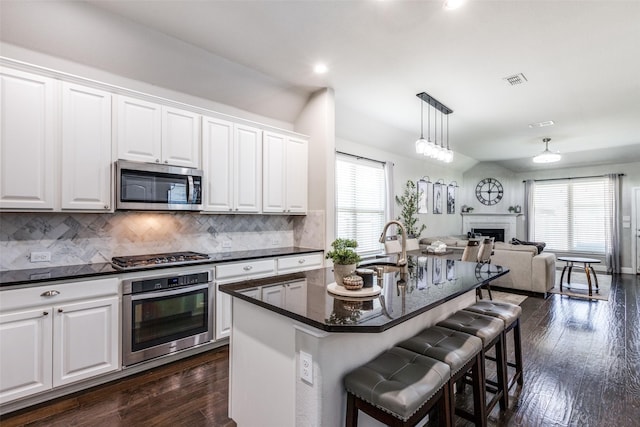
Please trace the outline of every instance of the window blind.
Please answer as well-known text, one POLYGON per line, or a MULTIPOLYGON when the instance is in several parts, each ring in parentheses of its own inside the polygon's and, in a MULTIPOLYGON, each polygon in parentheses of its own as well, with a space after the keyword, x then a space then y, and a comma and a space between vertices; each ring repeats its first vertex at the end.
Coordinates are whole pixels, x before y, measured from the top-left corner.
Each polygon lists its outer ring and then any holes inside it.
POLYGON ((354 239, 358 242, 357 252, 363 256, 379 253, 383 247, 378 241, 379 236, 385 223, 385 178, 383 165, 380 163, 338 154, 336 164, 336 237, 354 239))
POLYGON ((534 240, 545 242, 550 251, 604 254, 606 246, 606 228, 609 220, 608 216, 610 211, 608 205, 611 198, 609 192, 609 186, 605 177, 573 179, 536 183, 534 193, 534 240))

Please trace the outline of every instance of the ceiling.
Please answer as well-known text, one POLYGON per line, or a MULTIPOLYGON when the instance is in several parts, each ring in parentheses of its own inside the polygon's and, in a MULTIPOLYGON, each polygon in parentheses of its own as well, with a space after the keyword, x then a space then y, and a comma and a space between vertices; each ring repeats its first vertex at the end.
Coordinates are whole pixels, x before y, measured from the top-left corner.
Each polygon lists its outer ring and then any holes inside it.
MULTIPOLYGON (((640 1, 498 1, 468 0, 464 8, 445 12, 440 1, 365 0, 361 1, 110 1, 88 1, 99 9, 164 34, 267 76, 279 90, 269 93, 275 106, 283 86, 300 98, 327 85, 335 90, 337 137, 409 155, 420 132, 420 100, 414 95, 424 90, 455 111, 450 117, 451 149, 479 161, 494 161, 516 172, 537 169, 530 158, 544 149, 542 137, 552 137, 550 148, 563 154, 563 160, 553 167, 640 161, 640 1), (512 87, 502 78, 522 72, 528 81, 512 87), (329 65, 329 72, 323 76, 313 75, 312 66, 319 60, 329 65), (553 120, 554 126, 531 129, 527 124, 553 120)), ((297 112, 290 108, 255 112, 293 123, 297 112)), ((217 101, 242 106, 247 93, 237 92, 217 101)))

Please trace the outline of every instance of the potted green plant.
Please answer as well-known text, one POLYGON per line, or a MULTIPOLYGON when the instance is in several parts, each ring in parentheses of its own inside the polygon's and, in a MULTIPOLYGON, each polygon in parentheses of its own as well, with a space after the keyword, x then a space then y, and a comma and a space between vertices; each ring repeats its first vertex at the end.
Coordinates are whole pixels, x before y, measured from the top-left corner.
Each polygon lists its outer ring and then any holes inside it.
POLYGON ((417 225, 418 221, 418 209, 419 195, 416 189, 416 184, 411 180, 407 180, 404 191, 402 196, 395 195, 396 202, 401 208, 401 212, 397 219, 399 221, 404 225, 408 238, 418 238, 420 235, 426 228, 426 224, 421 224, 419 229, 417 225))
POLYGON ((361 258, 355 250, 358 245, 356 240, 351 239, 337 238, 331 245, 333 249, 327 252, 326 258, 332 260, 334 265, 334 274, 335 280, 338 285, 343 285, 343 278, 355 272, 357 263, 361 261, 361 258))

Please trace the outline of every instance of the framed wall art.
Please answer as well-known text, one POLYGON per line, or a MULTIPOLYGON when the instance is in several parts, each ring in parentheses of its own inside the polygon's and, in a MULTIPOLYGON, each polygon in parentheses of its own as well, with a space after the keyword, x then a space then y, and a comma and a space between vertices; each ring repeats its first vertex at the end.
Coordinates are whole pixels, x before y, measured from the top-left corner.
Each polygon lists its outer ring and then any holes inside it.
POLYGON ((447 188, 447 214, 454 214, 455 212, 455 191, 456 187, 453 185, 448 185, 447 188))
POLYGON ((443 185, 439 183, 433 183, 433 214, 442 214, 443 208, 443 185))
POLYGON ((423 180, 425 179, 421 179, 417 181, 418 205, 418 213, 421 214, 428 213, 428 197, 429 181, 423 180))

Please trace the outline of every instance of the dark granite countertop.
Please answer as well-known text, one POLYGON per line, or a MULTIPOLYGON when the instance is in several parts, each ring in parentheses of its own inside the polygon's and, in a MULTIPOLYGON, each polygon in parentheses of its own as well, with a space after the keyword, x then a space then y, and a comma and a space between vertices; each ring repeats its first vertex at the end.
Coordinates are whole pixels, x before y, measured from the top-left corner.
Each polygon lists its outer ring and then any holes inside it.
MULTIPOLYGON (((0 271, 0 289, 5 290, 13 286, 35 284, 53 281, 66 280, 82 278, 93 278, 107 275, 122 274, 130 272, 117 269, 110 263, 94 263, 89 264, 62 266, 29 269, 0 271)), ((279 248, 218 253, 209 254, 210 259, 202 262, 188 264, 185 268, 197 265, 215 264, 281 256, 296 255, 323 251, 318 249, 295 247, 279 248)), ((156 270, 166 268, 175 268, 181 266, 169 265, 163 265, 146 268, 136 269, 131 271, 156 270)))
POLYGON ((220 286, 220 291, 324 331, 333 332, 358 332, 369 333, 382 332, 405 321, 508 273, 509 269, 490 264, 479 264, 423 255, 411 255, 409 259, 409 270, 408 279, 403 283, 399 272, 383 273, 381 295, 367 298, 352 298, 333 295, 327 291, 327 286, 334 281, 332 269, 326 268, 288 275, 248 281, 220 286), (305 278, 307 282, 306 304, 286 307, 277 306, 261 300, 260 295, 253 297, 242 293, 257 287, 263 288, 297 281, 305 278))

